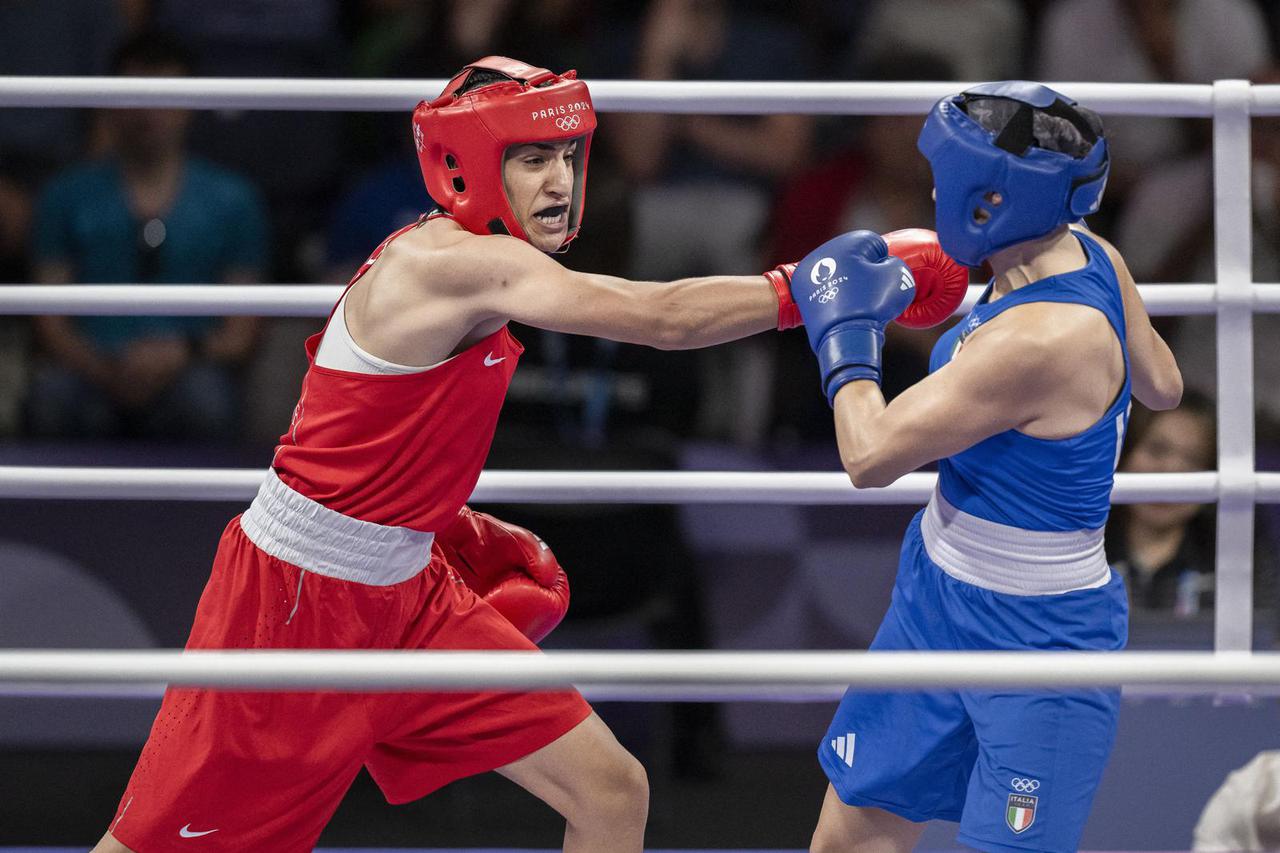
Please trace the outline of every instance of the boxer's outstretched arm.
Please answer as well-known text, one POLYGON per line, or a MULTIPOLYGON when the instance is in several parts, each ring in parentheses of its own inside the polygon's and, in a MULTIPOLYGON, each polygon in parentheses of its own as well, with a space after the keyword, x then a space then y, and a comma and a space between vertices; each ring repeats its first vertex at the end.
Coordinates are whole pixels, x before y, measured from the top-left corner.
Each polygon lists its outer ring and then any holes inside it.
MULTIPOLYGON (((887 405, 877 384, 867 381, 852 382, 839 390, 834 401, 835 426, 842 463, 856 487, 883 487, 922 465, 960 452, 990 436, 1037 422, 1051 410, 1050 402, 1062 394, 1078 394, 1106 370, 1105 346, 1081 353, 1081 339, 1089 334, 1092 309, 1083 309, 1066 323, 994 322, 971 337, 951 362, 905 391, 887 405)), ((1037 308, 1031 305, 1013 309, 1009 314, 1037 308)))
POLYGON ((502 318, 553 331, 594 336, 665 349, 689 349, 724 343, 778 327, 780 302, 774 288, 763 276, 719 276, 684 279, 672 282, 640 282, 571 270, 523 242, 506 237, 469 241, 449 258, 450 270, 435 269, 432 275, 456 275, 467 283, 453 292, 470 303, 475 321, 502 318))

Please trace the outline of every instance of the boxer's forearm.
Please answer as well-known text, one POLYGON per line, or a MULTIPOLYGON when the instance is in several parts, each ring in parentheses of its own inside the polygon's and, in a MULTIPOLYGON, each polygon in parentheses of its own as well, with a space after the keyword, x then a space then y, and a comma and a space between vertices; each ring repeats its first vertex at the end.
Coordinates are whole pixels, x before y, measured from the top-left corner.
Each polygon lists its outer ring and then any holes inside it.
POLYGON ((886 403, 879 385, 874 382, 864 380, 847 383, 837 392, 833 402, 837 442, 842 464, 854 485, 859 488, 886 486, 903 473, 887 470, 888 459, 885 450, 883 416, 886 409, 886 403))

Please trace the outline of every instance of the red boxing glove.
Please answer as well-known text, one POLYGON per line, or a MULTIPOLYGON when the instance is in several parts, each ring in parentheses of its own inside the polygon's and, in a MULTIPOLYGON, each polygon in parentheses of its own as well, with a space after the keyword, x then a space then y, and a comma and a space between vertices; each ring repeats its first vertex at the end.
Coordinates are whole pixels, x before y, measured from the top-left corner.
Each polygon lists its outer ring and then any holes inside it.
POLYGON ((882 235, 887 243, 889 252, 905 262, 911 270, 916 284, 916 295, 913 302, 895 321, 902 326, 915 329, 932 327, 948 319, 961 304, 967 292, 969 275, 967 268, 959 264, 942 250, 935 232, 925 229, 904 229, 882 235))
POLYGON ((779 308, 777 329, 781 331, 797 327, 803 324, 803 319, 791 293, 790 284, 791 277, 796 267, 795 263, 783 264, 763 273, 765 277, 773 287, 779 300, 779 308))
POLYGON ((453 523, 435 537, 435 543, 447 562, 468 586, 533 642, 538 643, 557 626, 566 614, 569 602, 569 587, 567 576, 546 544, 530 530, 503 522, 487 514, 475 512, 464 504, 453 523))

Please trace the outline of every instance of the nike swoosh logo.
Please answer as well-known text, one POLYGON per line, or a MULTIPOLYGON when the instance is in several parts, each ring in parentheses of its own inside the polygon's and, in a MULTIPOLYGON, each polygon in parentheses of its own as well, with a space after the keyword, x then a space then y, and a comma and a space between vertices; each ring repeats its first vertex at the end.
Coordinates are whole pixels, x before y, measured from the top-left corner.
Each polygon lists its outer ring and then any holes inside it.
POLYGON ((190 823, 179 830, 179 835, 183 838, 195 838, 200 837, 219 831, 218 829, 214 829, 205 831, 194 831, 190 830, 190 823))
POLYGON ((493 366, 506 360, 506 357, 503 357, 494 359, 491 352, 485 356, 483 361, 485 366, 493 366))

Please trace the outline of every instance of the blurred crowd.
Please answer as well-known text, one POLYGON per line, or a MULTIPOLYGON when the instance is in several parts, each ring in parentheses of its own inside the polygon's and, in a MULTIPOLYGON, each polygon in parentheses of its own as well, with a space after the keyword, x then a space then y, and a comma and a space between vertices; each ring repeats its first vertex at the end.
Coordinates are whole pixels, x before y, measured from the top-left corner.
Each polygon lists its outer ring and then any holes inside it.
MULTIPOLYGON (((12 0, 0 5, 0 74, 442 79, 482 54, 505 54, 586 79, 970 81, 1019 77, 1057 81, 1206 83, 1223 77, 1275 81, 1280 10, 1261 0, 746 0, 219 0, 12 0)), ((430 207, 413 151, 407 110, 397 113, 0 109, 0 283, 343 283, 383 237, 430 207)), ((841 230, 932 227, 931 178, 915 147, 918 116, 690 115, 604 113, 592 149, 584 232, 562 261, 577 268, 655 281, 708 273, 752 273, 798 257, 841 230)), ((518 328, 527 349, 498 433, 492 467, 686 468, 708 442, 733 448, 745 467, 837 467, 830 418, 803 334, 766 335, 699 353, 669 353, 518 328)), ((270 447, 288 422, 305 366, 301 341, 322 322, 317 318, 3 317, 0 321, 0 435, 13 447, 63 442, 139 442, 270 447)), ((1103 210, 1090 224, 1118 244, 1140 283, 1213 280, 1212 164, 1208 121, 1118 117, 1107 120, 1115 160, 1103 210)), ((1198 507, 1119 509, 1107 542, 1138 603, 1188 619, 1212 607, 1213 521, 1198 507)), ((1194 393, 1182 411, 1136 422, 1124 470, 1171 471, 1214 467, 1215 345, 1211 317, 1160 320, 1194 393)), ((1254 277, 1280 281, 1280 120, 1254 121, 1254 277)), ((1273 447, 1280 415, 1280 314, 1255 318, 1260 436, 1273 447)), ((612 587, 670 517, 655 508, 642 524, 602 525, 611 535, 591 546, 592 560, 608 553, 612 587)), ((891 396, 922 377, 935 334, 893 328, 887 350, 886 395, 891 396)), ((680 577, 668 616, 687 633, 663 634, 674 645, 698 641, 698 617, 682 613, 695 581, 680 577)), ((595 594, 590 580, 574 587, 587 611, 595 594)), ((1264 533, 1258 545, 1271 565, 1274 548, 1264 533)))

